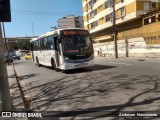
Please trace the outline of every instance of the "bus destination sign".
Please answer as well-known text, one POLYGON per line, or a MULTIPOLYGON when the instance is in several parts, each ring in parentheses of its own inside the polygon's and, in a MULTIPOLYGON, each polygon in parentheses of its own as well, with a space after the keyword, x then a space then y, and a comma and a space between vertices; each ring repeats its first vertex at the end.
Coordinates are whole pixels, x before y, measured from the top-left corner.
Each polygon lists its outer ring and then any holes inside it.
POLYGON ((88 35, 89 34, 88 31, 84 30, 66 30, 61 33, 64 33, 62 34, 66 36, 69 35, 88 35))

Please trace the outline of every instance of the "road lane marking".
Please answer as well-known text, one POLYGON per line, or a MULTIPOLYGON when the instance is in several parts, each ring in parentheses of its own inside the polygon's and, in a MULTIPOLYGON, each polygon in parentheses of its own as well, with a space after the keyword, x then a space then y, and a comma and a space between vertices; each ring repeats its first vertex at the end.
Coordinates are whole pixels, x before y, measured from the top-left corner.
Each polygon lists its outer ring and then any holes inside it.
POLYGON ((130 66, 133 64, 123 63, 118 63, 114 62, 110 62, 108 63, 115 64, 120 64, 130 66))

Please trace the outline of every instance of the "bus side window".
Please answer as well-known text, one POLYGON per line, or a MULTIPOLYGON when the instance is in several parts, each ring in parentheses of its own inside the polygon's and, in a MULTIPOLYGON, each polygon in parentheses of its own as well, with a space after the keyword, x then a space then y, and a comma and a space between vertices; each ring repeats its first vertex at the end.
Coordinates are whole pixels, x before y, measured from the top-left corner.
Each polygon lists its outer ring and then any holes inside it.
POLYGON ((40 39, 40 46, 43 51, 44 49, 44 39, 40 39))
POLYGON ((53 41, 53 36, 49 36, 48 39, 47 44, 47 48, 51 50, 55 50, 54 39, 53 41))

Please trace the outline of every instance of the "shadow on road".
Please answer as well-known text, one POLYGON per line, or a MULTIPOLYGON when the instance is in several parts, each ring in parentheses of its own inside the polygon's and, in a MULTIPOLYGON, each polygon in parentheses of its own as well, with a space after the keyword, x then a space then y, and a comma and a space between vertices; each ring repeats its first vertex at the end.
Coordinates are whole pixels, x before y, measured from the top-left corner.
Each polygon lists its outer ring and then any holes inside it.
POLYGON ((18 76, 18 79, 21 80, 28 79, 32 77, 34 77, 38 74, 27 74, 29 75, 18 76))
MULTIPOLYGON (((98 72, 93 70, 92 72, 88 72, 83 74, 79 76, 74 74, 70 75, 70 74, 60 78, 56 78, 45 83, 37 85, 40 81, 34 81, 32 84, 32 88, 28 89, 31 91, 40 91, 35 93, 34 92, 33 100, 39 110, 44 111, 60 111, 57 113, 53 112, 50 116, 58 116, 71 115, 72 118, 79 116, 92 117, 87 119, 89 120, 95 119, 99 118, 109 116, 113 117, 113 120, 117 120, 120 119, 117 114, 126 110, 130 110, 135 113, 137 110, 142 111, 159 111, 158 106, 156 108, 156 102, 160 102, 160 75, 139 75, 141 76, 136 75, 122 74, 117 75, 113 72, 103 71, 104 72, 98 71, 98 72), (155 105, 155 108, 151 107, 155 105)), ((104 69, 109 69, 108 66, 98 66, 99 70, 104 69)), ((109 67, 114 69, 114 67, 109 67)), ((125 120, 125 118, 121 120, 125 120)), ((143 117, 140 118, 143 119, 143 117)), ((152 119, 152 117, 149 118, 152 119)))
MULTIPOLYGON (((68 71, 61 77, 56 78, 51 78, 48 80, 41 82, 37 81, 31 82, 26 84, 28 89, 32 94, 32 98, 37 107, 41 111, 47 111, 43 114, 48 114, 53 117, 54 116, 58 117, 62 116, 69 116, 73 120, 77 117, 92 117, 86 120, 92 120, 97 119, 108 116, 113 117, 112 120, 126 120, 131 119, 126 117, 124 118, 119 118, 118 115, 121 112, 129 110, 133 112, 140 111, 155 111, 155 112, 160 110, 159 106, 160 98, 160 75, 141 75, 119 74, 115 73, 109 70, 117 66, 96 65, 91 67, 83 69, 72 70, 68 71), (59 112, 53 112, 57 110, 59 112)), ((31 79, 29 78, 34 77, 38 74, 27 74, 29 75, 19 76, 20 80, 31 79)), ((154 117, 149 117, 150 120, 154 119, 154 117)), ((145 117, 141 117, 141 120, 145 119, 145 117)))

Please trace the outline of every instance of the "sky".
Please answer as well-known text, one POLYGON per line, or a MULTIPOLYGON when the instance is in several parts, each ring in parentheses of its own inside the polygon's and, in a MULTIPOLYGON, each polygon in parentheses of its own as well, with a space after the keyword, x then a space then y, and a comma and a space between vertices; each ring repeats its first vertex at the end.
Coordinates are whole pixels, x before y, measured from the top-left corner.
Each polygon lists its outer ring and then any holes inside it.
POLYGON ((6 37, 22 37, 33 36, 38 36, 52 30, 54 28, 50 28, 57 26, 58 22, 57 24, 58 19, 59 19, 68 15, 82 16, 83 15, 82 10, 82 0, 10 0, 11 4, 11 16, 12 20, 11 22, 7 22, 3 23, 5 24, 6 37))

